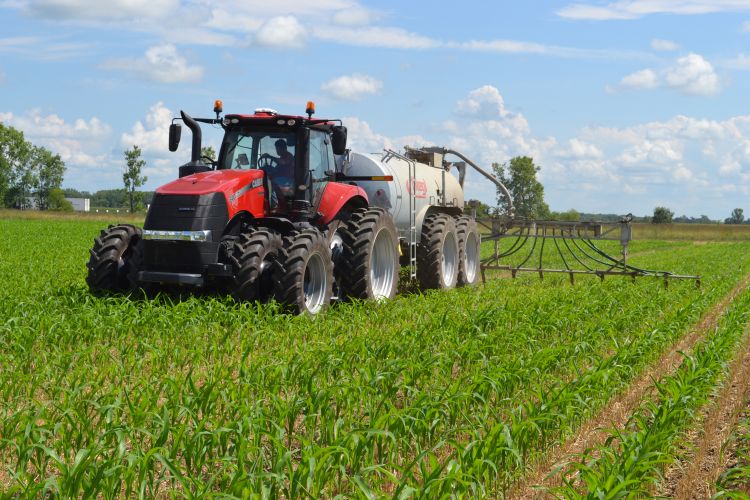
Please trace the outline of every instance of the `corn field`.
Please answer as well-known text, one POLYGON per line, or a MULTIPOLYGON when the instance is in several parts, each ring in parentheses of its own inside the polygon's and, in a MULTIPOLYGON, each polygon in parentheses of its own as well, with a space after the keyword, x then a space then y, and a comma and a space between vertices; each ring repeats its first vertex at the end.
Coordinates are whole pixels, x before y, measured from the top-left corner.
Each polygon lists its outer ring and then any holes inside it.
MULTIPOLYGON (((0 491, 9 496, 124 497, 320 498, 325 497, 504 497, 555 447, 563 443, 655 361, 750 273, 750 242, 635 241, 631 246, 633 264, 704 276, 700 289, 691 282, 673 282, 666 289, 660 280, 581 279, 571 286, 564 277, 493 278, 483 285, 446 292, 404 294, 389 302, 340 304, 315 319, 281 314, 275 305, 238 304, 221 294, 93 297, 84 283, 87 252, 102 223, 98 221, 0 218, 0 452, 0 491)), ((679 458, 679 444, 727 373, 726 367, 746 333, 750 310, 750 294, 742 291, 722 315, 717 325, 671 375, 655 382, 657 396, 643 402, 621 430, 613 430, 607 443, 570 463, 564 484, 548 492, 554 496, 613 498, 653 494, 668 463, 679 458)), ((716 478, 718 491, 729 495, 748 486, 748 423, 742 419, 735 436, 738 461, 716 478)))

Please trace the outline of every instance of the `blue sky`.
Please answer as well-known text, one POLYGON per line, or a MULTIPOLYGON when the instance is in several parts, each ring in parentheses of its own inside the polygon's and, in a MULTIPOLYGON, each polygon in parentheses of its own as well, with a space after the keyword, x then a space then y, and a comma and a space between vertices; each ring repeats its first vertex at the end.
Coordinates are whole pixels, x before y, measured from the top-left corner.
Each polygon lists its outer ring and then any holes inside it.
MULTIPOLYGON (((0 121, 23 130, 29 139, 60 154, 68 167, 64 186, 90 190, 120 187, 123 150, 137 143, 145 152, 149 190, 172 179, 188 154, 189 140, 173 155, 166 148, 169 120, 182 109, 195 116, 211 116, 213 99, 222 98, 226 112, 249 112, 258 107, 271 107, 285 113, 302 114, 306 100, 315 99, 319 116, 345 119, 353 149, 366 151, 432 144, 452 146, 485 165, 520 155, 531 155, 540 166, 547 199, 553 210, 647 214, 662 204, 680 214, 726 218, 735 206, 750 211, 750 117, 747 96, 750 85, 750 0, 645 0, 502 2, 372 2, 349 0, 290 0, 233 2, 225 0, 0 0, 0 121)), ((494 190, 475 175, 468 180, 467 196, 493 202, 494 190)), ((220 131, 205 130, 205 142, 218 147, 220 131)))

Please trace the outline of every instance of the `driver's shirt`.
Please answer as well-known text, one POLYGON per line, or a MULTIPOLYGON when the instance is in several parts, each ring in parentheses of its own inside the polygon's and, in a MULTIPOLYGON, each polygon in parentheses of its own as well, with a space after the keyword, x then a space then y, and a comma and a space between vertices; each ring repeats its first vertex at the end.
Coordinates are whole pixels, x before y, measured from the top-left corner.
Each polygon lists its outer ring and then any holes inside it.
POLYGON ((292 179, 294 178, 294 164, 295 162, 294 155, 287 151, 283 151, 279 157, 276 177, 288 177, 292 179))

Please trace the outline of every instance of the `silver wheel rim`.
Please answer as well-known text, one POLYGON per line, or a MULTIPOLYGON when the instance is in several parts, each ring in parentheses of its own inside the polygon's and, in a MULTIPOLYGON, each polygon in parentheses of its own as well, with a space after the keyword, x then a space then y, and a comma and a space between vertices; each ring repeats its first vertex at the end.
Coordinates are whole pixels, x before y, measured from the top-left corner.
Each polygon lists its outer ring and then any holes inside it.
POLYGON ((389 232, 385 229, 381 229, 376 235, 370 260, 370 280, 373 298, 380 300, 390 298, 394 283, 396 279, 395 266, 396 250, 389 232))
POLYGON ((311 313, 315 315, 325 304, 325 298, 328 285, 325 264, 319 253, 314 253, 308 260, 304 275, 303 287, 305 308, 311 313))
MULTIPOLYGON (((335 267, 336 264, 343 250, 343 240, 341 235, 337 230, 332 236, 330 241, 331 257, 335 267)), ((334 277, 332 294, 331 301, 340 300, 339 293, 340 287, 337 276, 335 273, 334 277)))
POLYGON ((466 254, 466 279, 468 283, 473 283, 476 278, 480 252, 479 251, 480 245, 476 233, 470 232, 467 237, 465 250, 466 254))
POLYGON ((458 260, 458 247, 455 234, 453 231, 447 233, 443 243, 443 249, 441 261, 443 281, 445 287, 451 286, 455 282, 458 260))

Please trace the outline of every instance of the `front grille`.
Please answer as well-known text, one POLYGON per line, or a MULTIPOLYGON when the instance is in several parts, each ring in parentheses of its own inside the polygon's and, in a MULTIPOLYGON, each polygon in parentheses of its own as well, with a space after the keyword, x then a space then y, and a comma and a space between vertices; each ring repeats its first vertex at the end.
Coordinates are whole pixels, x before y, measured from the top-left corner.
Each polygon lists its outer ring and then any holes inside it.
POLYGON ((221 193, 214 193, 206 195, 177 195, 155 194, 144 224, 144 229, 180 231, 188 231, 211 230, 211 241, 205 242, 166 241, 144 240, 144 262, 146 270, 153 271, 202 273, 206 265, 217 262, 218 249, 222 234, 228 222, 228 213, 225 196, 221 193))

